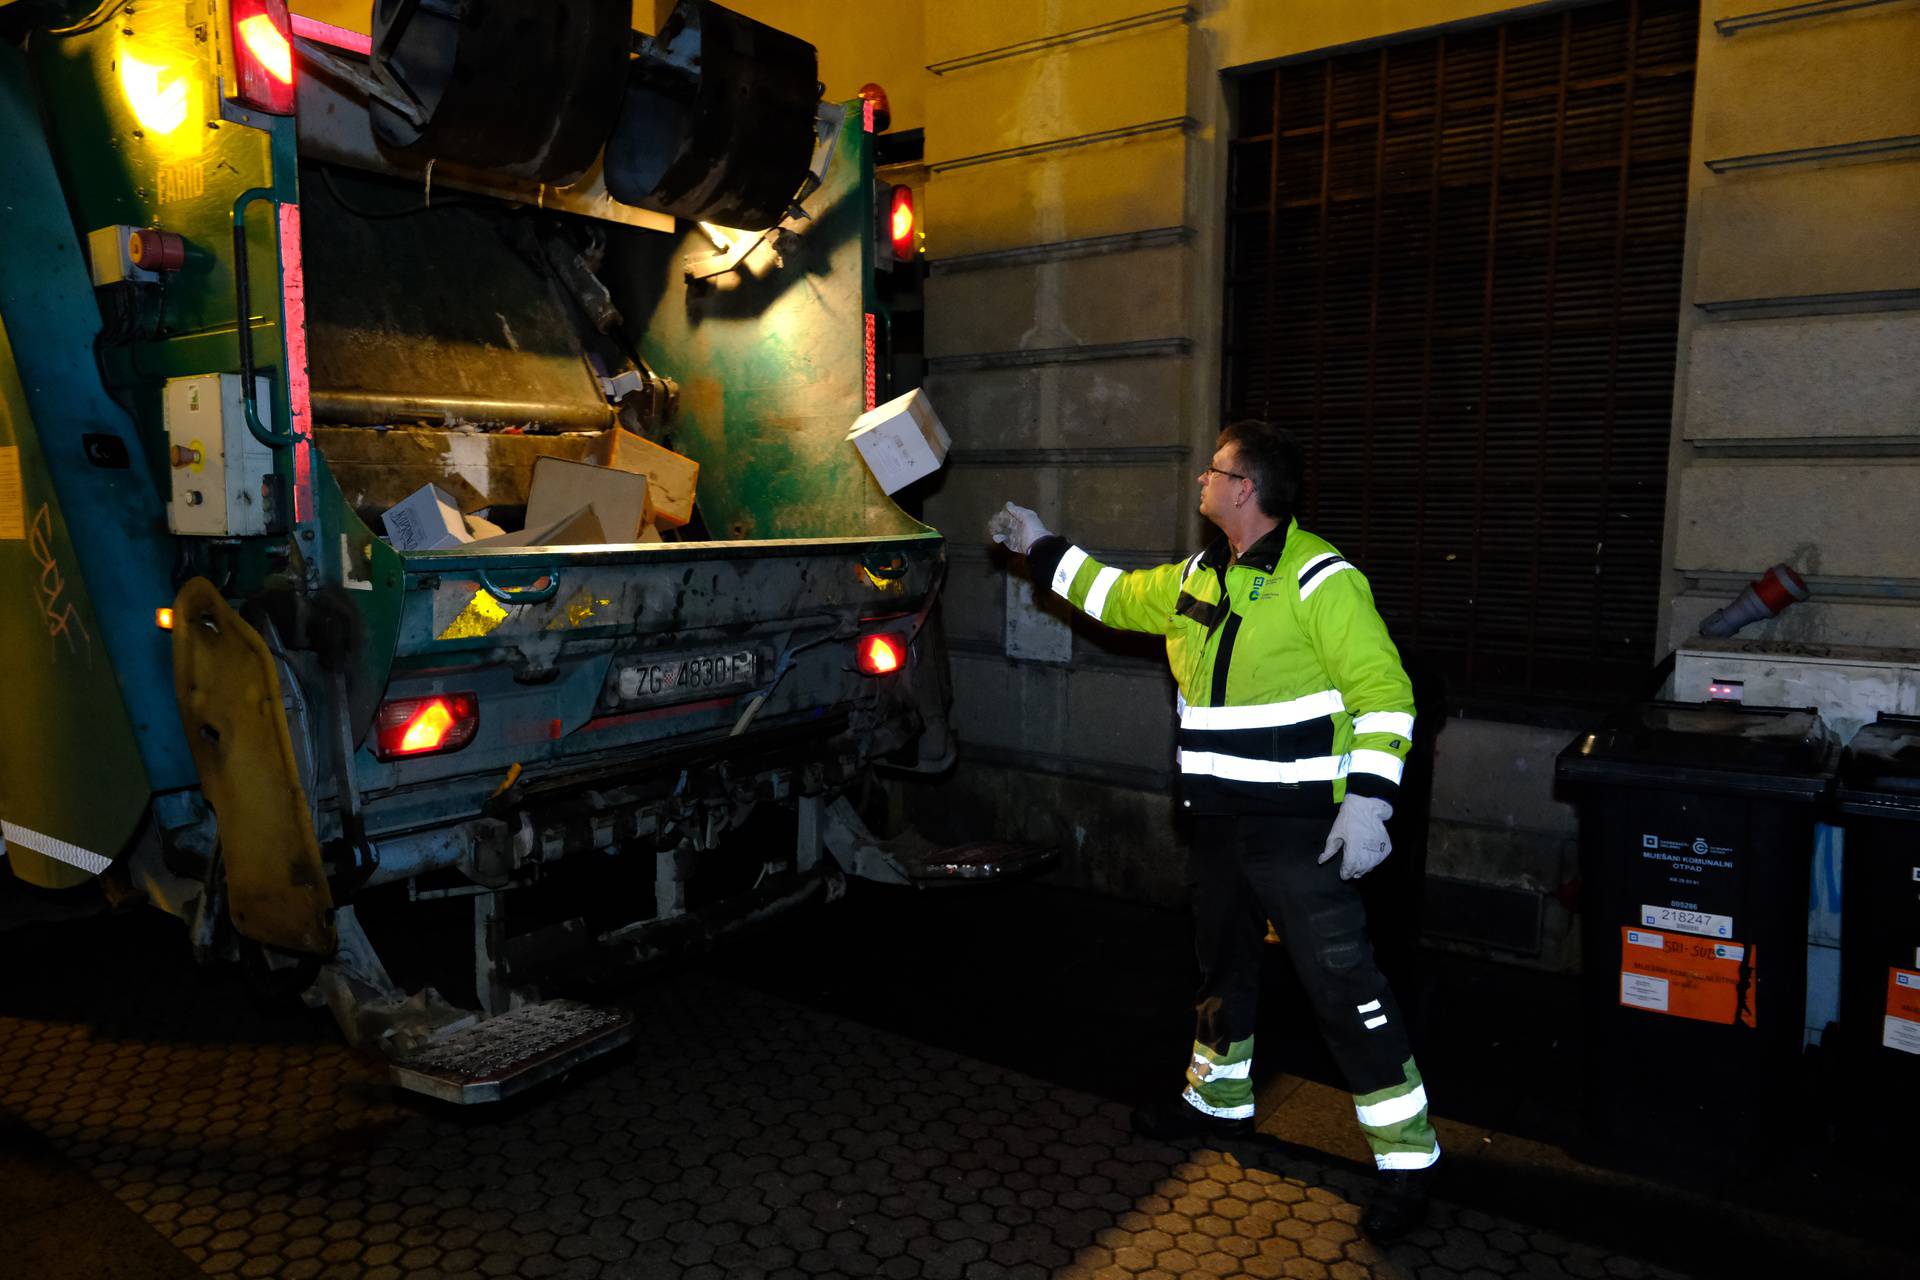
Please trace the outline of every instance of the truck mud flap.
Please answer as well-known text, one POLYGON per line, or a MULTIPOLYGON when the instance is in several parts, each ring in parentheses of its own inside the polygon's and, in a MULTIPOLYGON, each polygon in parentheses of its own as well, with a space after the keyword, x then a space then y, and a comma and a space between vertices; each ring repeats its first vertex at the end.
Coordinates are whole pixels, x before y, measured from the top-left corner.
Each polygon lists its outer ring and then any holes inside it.
POLYGON ((231 920, 241 935, 263 944, 310 955, 330 955, 336 948, 331 895, 283 708, 276 662, 262 635, 232 610, 209 580, 194 577, 182 587, 174 603, 174 683, 183 727, 205 794, 216 814, 231 920))

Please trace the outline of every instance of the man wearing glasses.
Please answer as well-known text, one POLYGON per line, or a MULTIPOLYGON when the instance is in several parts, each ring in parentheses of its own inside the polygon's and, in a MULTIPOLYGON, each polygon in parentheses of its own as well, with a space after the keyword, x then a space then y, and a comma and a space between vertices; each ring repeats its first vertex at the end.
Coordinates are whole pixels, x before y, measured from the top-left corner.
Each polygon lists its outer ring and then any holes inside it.
POLYGON ((1301 449, 1289 431, 1260 421, 1227 425, 1200 480, 1200 511, 1222 534, 1187 561, 1129 573, 1105 566, 1047 529, 1035 512, 1011 503, 989 523, 992 539, 1025 556, 1033 581, 1109 627, 1162 634, 1176 681, 1182 806, 1195 817, 1188 873, 1201 975, 1195 1039, 1183 1093, 1135 1113, 1135 1128, 1159 1140, 1215 1142, 1252 1133, 1255 1108, 1251 1074, 1260 956, 1268 919, 1277 924, 1314 1006, 1322 1032, 1346 1077, 1382 1180, 1361 1225, 1376 1240, 1396 1237, 1422 1222, 1439 1149, 1401 1013, 1372 956, 1357 880, 1390 853, 1387 830, 1414 726, 1412 689, 1361 572, 1293 519, 1302 473, 1301 449))

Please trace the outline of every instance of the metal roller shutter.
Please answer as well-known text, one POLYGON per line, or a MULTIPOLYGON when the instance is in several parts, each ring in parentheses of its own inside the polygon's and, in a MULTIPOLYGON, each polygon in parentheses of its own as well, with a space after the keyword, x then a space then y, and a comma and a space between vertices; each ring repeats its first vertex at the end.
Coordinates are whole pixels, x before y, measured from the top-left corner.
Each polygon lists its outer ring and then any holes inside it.
POLYGON ((1486 694, 1588 695, 1624 690, 1646 671, 1653 655, 1683 249, 1698 2, 1616 1, 1268 69, 1238 78, 1230 157, 1225 392, 1228 416, 1262 416, 1292 427, 1308 446, 1313 474, 1301 519, 1363 565, 1395 636, 1446 668, 1457 690, 1486 694))

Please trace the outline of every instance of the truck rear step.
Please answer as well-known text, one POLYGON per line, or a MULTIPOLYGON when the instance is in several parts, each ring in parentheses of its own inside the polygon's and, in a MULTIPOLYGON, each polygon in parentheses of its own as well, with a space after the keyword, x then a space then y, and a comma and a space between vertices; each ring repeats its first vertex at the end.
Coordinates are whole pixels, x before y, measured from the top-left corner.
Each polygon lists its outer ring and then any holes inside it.
POLYGON ((555 1000, 527 1005, 452 1032, 391 1065, 389 1078, 400 1088, 456 1104, 476 1104, 503 1100, 630 1042, 634 1033, 634 1017, 629 1011, 565 1000, 555 1000))

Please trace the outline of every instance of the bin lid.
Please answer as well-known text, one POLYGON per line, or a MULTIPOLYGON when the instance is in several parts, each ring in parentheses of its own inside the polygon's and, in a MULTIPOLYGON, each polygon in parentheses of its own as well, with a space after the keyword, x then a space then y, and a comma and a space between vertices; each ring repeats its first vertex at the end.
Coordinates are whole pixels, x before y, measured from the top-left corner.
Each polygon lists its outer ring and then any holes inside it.
POLYGON ((1842 812, 1853 814, 1891 814, 1920 820, 1920 717, 1881 712, 1873 723, 1863 727, 1848 744, 1842 761, 1838 798, 1842 812))
POLYGON ((1736 704, 1653 701, 1633 705, 1611 716, 1601 728, 1575 739, 1557 758, 1556 776, 1562 780, 1674 791, 1692 790, 1813 801, 1826 794, 1834 779, 1839 751, 1833 736, 1815 709, 1753 707, 1736 704))

